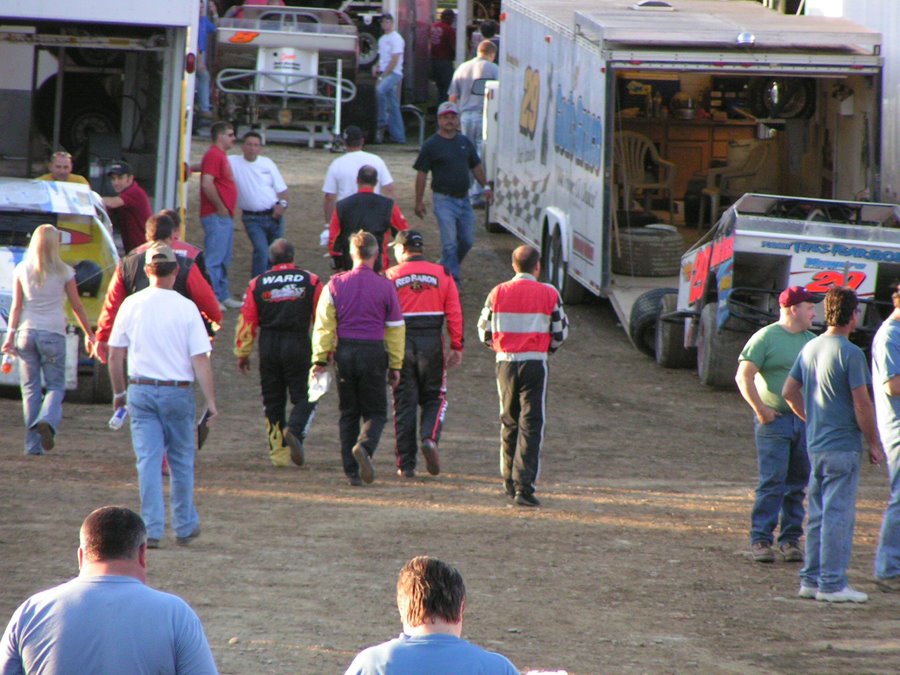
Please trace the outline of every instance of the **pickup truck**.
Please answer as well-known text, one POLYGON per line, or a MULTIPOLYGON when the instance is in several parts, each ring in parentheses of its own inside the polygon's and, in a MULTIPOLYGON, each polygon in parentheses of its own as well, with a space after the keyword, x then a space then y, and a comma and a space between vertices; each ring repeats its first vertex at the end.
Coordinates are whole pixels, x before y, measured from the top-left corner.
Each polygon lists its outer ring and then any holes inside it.
POLYGON ((635 344, 665 367, 696 367, 702 384, 717 387, 732 387, 740 351, 753 331, 778 319, 778 295, 786 286, 799 285, 819 295, 836 285, 853 288, 862 300, 863 314, 852 340, 867 350, 877 329, 893 308, 891 296, 900 280, 900 205, 749 194, 737 200, 702 238, 682 256, 677 288, 656 288, 641 295, 631 311, 630 333, 635 344))

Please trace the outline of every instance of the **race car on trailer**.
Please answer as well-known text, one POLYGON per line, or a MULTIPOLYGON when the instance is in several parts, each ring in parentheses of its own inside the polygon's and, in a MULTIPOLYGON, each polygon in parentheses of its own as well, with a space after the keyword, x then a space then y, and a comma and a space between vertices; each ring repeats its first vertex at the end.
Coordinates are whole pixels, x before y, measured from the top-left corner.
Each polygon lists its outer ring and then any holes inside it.
MULTIPOLYGON (((637 347, 645 340, 631 320, 636 302, 647 290, 679 287, 680 259, 688 240, 719 220, 720 213, 747 191, 815 200, 877 199, 880 192, 881 34, 841 18, 781 15, 752 1, 686 0, 577 0, 565 3, 548 0, 507 0, 503 6, 498 82, 487 84, 484 163, 495 194, 485 222, 489 230, 504 229, 542 250, 544 277, 558 288, 567 303, 578 302, 587 292, 609 299, 637 347), (694 197, 701 213, 680 208, 694 197)), ((666 294, 656 291, 656 305, 666 294)))
POLYGON ((665 367, 693 367, 695 360, 701 383, 711 386, 733 387, 738 355, 752 332, 778 319, 778 295, 786 286, 801 285, 813 294, 823 294, 836 284, 854 289, 862 302, 862 315, 851 339, 867 350, 877 329, 893 309, 891 296, 900 280, 900 205, 791 198, 747 193, 728 209, 716 226, 683 255, 677 290, 665 288, 648 291, 636 301, 630 323, 638 346, 665 367))

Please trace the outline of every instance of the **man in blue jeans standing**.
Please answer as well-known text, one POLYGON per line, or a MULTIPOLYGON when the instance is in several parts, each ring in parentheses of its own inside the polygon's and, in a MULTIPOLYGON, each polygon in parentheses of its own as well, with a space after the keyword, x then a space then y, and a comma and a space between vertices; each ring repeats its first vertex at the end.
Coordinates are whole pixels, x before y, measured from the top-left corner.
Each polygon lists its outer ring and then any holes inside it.
POLYGON ((241 301, 231 297, 228 282, 228 270, 233 256, 233 217, 237 199, 237 189, 231 167, 226 153, 234 145, 235 135, 232 125, 220 120, 211 126, 212 144, 201 161, 200 217, 204 232, 204 245, 207 268, 213 289, 223 311, 228 308, 241 308, 241 301))
POLYGON ((244 227, 253 247, 251 278, 255 278, 267 271, 269 246, 284 235, 283 215, 288 205, 288 189, 275 163, 267 157, 261 156, 262 146, 262 137, 258 132, 250 131, 243 136, 242 155, 232 155, 228 158, 238 190, 237 204, 241 208, 244 227))
POLYGON ((862 350, 848 340, 848 336, 855 330, 859 317, 859 304, 856 294, 850 288, 832 287, 825 296, 824 309, 827 331, 812 340, 802 349, 785 383, 782 394, 794 413, 807 423, 807 445, 811 466, 805 563, 801 572, 800 597, 831 603, 844 602, 865 603, 868 595, 849 587, 847 575, 851 555, 863 437, 867 442, 870 463, 880 464, 883 454, 875 423, 874 408, 868 390, 870 379, 867 360, 862 350))
POLYGON ((384 13, 381 18, 382 35, 378 40, 378 59, 372 73, 377 77, 376 94, 378 125, 376 143, 384 142, 386 128, 391 139, 396 143, 404 144, 406 140, 400 105, 400 86, 402 82, 404 58, 405 41, 395 29, 393 16, 389 13, 384 13))
POLYGON ((872 346, 872 367, 873 387, 879 432, 887 458, 890 480, 890 496, 884 515, 875 560, 875 584, 884 592, 900 592, 900 288, 892 294, 894 309, 876 333, 872 346))
POLYGON ((809 463, 806 450, 805 425, 792 411, 781 395, 784 382, 800 350, 815 336, 810 330, 815 319, 815 304, 821 300, 799 286, 792 286, 779 295, 780 315, 778 321, 757 331, 749 340, 740 355, 736 383, 743 397, 753 411, 759 475, 755 502, 751 516, 751 555, 756 562, 773 563, 776 556, 772 548, 774 531, 780 520, 779 551, 786 562, 803 562, 803 553, 799 543, 803 530, 805 488, 809 478, 809 463))
POLYGON ((438 132, 425 141, 413 166, 417 172, 415 186, 415 214, 421 218, 425 216, 424 196, 427 173, 432 172, 433 209, 440 229, 442 248, 441 264, 449 270, 458 286, 460 285, 460 264, 474 243, 474 214, 468 195, 471 172, 478 184, 484 187, 484 200, 489 204, 492 200, 491 188, 487 184, 481 161, 472 141, 459 132, 459 110, 456 104, 448 101, 438 107, 438 132))

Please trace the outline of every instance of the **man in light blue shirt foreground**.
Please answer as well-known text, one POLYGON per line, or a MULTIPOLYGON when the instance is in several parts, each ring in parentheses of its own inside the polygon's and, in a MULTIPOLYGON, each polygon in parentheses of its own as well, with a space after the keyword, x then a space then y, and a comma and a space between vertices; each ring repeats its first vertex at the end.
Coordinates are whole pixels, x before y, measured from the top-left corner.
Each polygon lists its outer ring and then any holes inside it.
POLYGON ((215 675, 217 671, 201 622, 192 609, 181 598, 146 587, 146 529, 139 515, 124 507, 106 506, 91 512, 81 527, 78 554, 80 572, 78 577, 66 583, 33 595, 15 611, 3 635, 0 645, 0 674, 7 675, 26 673, 106 673, 215 675))
POLYGON ((363 650, 350 665, 345 675, 418 675, 425 673, 432 675, 518 675, 518 671, 506 657, 483 649, 460 638, 465 607, 465 586, 461 575, 455 568, 435 558, 420 556, 411 560, 401 569, 397 584, 397 603, 403 625, 403 633, 397 638, 363 650))

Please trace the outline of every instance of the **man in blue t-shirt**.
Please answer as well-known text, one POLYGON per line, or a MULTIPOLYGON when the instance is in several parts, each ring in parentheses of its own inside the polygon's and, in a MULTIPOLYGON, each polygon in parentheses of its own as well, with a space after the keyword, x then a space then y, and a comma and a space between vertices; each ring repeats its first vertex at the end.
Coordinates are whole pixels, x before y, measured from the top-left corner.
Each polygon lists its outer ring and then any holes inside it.
POLYGON ((856 328, 860 310, 857 295, 848 288, 834 287, 825 295, 824 308, 827 331, 804 346, 793 366, 783 388, 783 397, 797 416, 806 421, 807 445, 811 467, 808 495, 808 516, 805 564, 801 572, 800 597, 828 602, 867 602, 868 596, 849 587, 846 572, 850 562, 863 436, 867 442, 870 462, 880 464, 883 454, 875 423, 874 410, 868 389, 870 381, 867 361, 861 349, 849 341, 848 337, 856 328))
POLYGON ((465 607, 465 585, 459 572, 449 564, 427 556, 418 556, 409 561, 401 570, 397 584, 397 603, 403 625, 403 633, 397 638, 366 649, 359 653, 344 675, 418 675, 425 672, 431 675, 518 675, 518 671, 506 657, 483 649, 460 638, 465 607))
POLYGON ((0 673, 138 673, 214 675, 217 671, 201 622, 192 609, 178 597, 149 588, 146 584, 146 529, 139 515, 124 507, 106 506, 92 512, 82 524, 78 552, 80 576, 66 583, 33 595, 15 611, 0 641, 0 673))
POLYGON ((876 333, 872 346, 872 374, 876 413, 880 438, 886 454, 890 475, 890 496, 884 515, 875 560, 875 582, 883 592, 900 592, 900 288, 893 293, 894 310, 876 333))
POLYGON ((417 172, 415 186, 415 214, 422 219, 425 215, 424 195, 428 171, 432 173, 433 210, 439 226, 442 246, 441 264, 447 268, 459 287, 460 283, 460 264, 474 243, 474 214, 468 195, 470 184, 470 173, 484 189, 484 200, 489 205, 493 199, 491 189, 487 184, 481 161, 471 140, 459 132, 459 108, 455 103, 447 101, 438 107, 438 132, 425 141, 413 166, 417 172))

